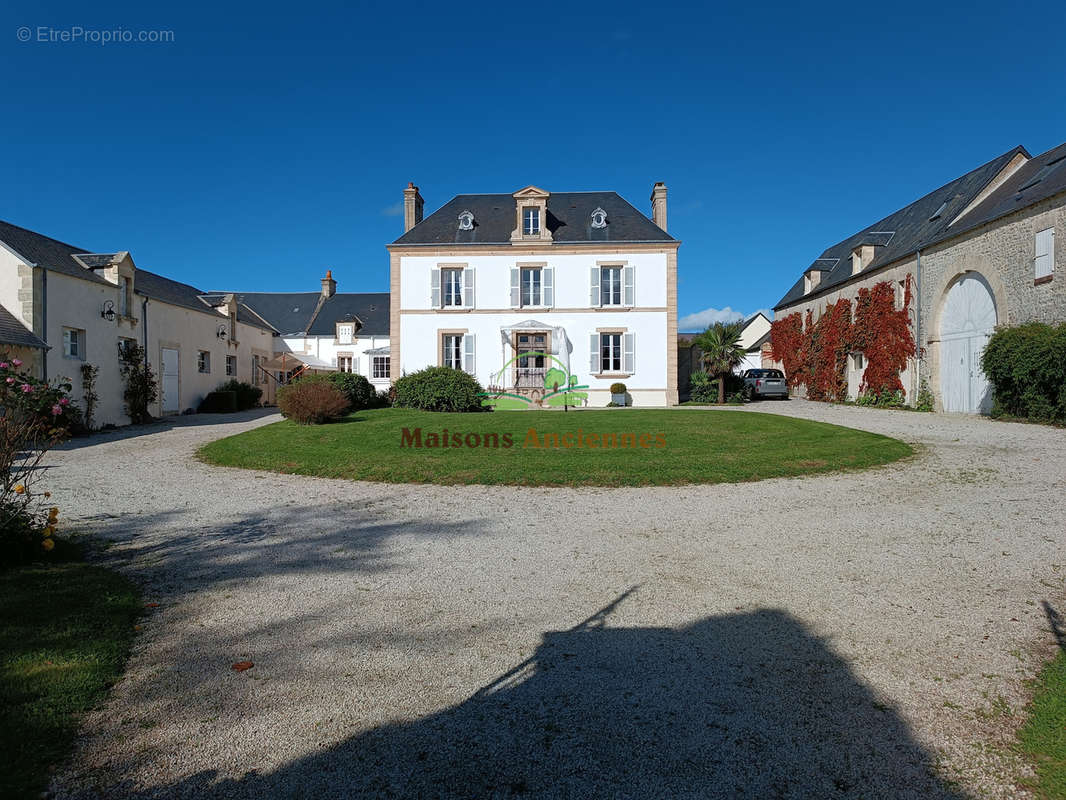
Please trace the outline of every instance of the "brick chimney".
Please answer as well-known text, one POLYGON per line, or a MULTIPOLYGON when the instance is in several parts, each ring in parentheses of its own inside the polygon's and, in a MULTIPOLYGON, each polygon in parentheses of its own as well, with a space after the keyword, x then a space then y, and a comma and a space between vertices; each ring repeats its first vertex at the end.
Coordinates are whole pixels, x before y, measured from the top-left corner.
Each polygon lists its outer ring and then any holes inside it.
POLYGON ((323 298, 328 298, 334 296, 336 293, 337 282, 332 278, 332 274, 331 270, 327 270, 326 276, 321 281, 322 290, 321 290, 323 298))
POLYGON ((418 188, 413 182, 409 182, 408 187, 404 189, 404 232, 406 233, 423 220, 423 200, 418 188))
POLYGON ((662 182, 656 182, 651 193, 652 211, 652 219, 655 224, 663 230, 667 231, 667 186, 662 182))

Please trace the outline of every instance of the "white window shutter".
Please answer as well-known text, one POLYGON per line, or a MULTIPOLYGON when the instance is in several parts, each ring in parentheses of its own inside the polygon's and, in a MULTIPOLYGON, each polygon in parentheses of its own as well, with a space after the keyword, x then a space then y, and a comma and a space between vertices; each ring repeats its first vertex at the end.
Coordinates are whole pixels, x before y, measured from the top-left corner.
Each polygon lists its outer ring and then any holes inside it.
POLYGON ((625 266, 623 269, 623 301, 625 306, 635 306, 634 279, 634 266, 625 266))
POLYGON ((463 334, 464 360, 464 370, 474 376, 476 363, 475 358, 475 334, 463 334))
POLYGON ((357 357, 353 357, 352 364, 352 373, 357 374, 361 374, 360 367, 360 357, 356 356, 357 357))
POLYGON ((472 308, 476 307, 475 298, 475 276, 473 268, 464 268, 463 273, 464 288, 463 303, 464 307, 472 308))
POLYGON ((546 307, 552 307, 554 303, 553 269, 549 267, 545 267, 542 271, 542 305, 546 307))
POLYGON ((600 336, 597 332, 590 335, 590 374, 596 374, 600 372, 600 336))
POLYGON ((1054 229, 1050 228, 1036 233, 1034 268, 1034 275, 1036 279, 1052 274, 1054 266, 1054 229))
POLYGON ((635 371, 635 333, 625 333, 623 336, 623 371, 632 375, 635 371))
POLYGON ((520 305, 520 288, 521 270, 517 267, 511 269, 510 282, 510 287, 511 299, 510 303, 512 308, 518 308, 520 305))
POLYGON ((590 306, 597 307, 601 305, 600 286, 600 267, 591 267, 590 288, 590 306))
POLYGON ((441 308, 441 273, 440 269, 435 268, 431 270, 431 307, 436 308, 441 308))

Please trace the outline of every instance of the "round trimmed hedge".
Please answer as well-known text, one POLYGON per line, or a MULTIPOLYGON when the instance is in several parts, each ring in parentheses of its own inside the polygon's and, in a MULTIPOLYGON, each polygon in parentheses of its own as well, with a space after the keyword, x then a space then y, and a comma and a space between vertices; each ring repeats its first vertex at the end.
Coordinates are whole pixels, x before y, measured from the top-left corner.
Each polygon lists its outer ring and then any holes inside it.
POLYGON ((328 379, 334 387, 341 391, 348 399, 351 411, 358 411, 373 407, 377 404, 377 396, 374 389, 366 377, 358 374, 341 372, 336 372, 328 374, 328 379))
POLYGON ((483 390, 478 381, 463 370, 442 366, 426 368, 399 378, 394 385, 396 406, 430 411, 455 412, 483 411, 483 390))

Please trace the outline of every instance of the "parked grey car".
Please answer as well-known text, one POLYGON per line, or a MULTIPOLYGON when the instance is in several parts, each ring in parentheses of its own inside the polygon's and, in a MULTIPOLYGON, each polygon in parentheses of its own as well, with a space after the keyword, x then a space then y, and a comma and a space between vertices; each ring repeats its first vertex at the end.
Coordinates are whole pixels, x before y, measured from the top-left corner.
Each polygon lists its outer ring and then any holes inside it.
POLYGON ((781 369, 749 369, 743 374, 744 384, 744 397, 751 401, 768 397, 774 397, 788 400, 789 395, 787 383, 781 369))

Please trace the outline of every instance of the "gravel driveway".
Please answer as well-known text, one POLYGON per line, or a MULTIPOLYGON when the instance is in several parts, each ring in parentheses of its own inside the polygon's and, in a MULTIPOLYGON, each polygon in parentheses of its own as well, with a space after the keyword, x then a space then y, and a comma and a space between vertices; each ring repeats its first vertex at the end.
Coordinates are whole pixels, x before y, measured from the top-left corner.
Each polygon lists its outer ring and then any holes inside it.
MULTIPOLYGON (((126 676, 87 723, 76 755, 53 781, 58 796, 275 797, 1014 797, 1026 768, 1011 754, 1012 737, 1026 699, 1024 686, 1053 648, 1042 601, 1058 607, 1066 596, 1066 430, 982 420, 793 402, 759 404, 754 410, 813 418, 893 435, 920 445, 914 460, 859 473, 730 485, 642 489, 532 489, 368 484, 209 467, 191 458, 199 444, 278 419, 262 412, 226 417, 199 416, 165 427, 94 437, 51 456, 49 482, 65 518, 111 543, 101 557, 145 584, 148 610, 126 676), (245 673, 230 670, 241 659, 255 662, 245 673)), ((751 413, 749 409, 676 413, 751 413)))

